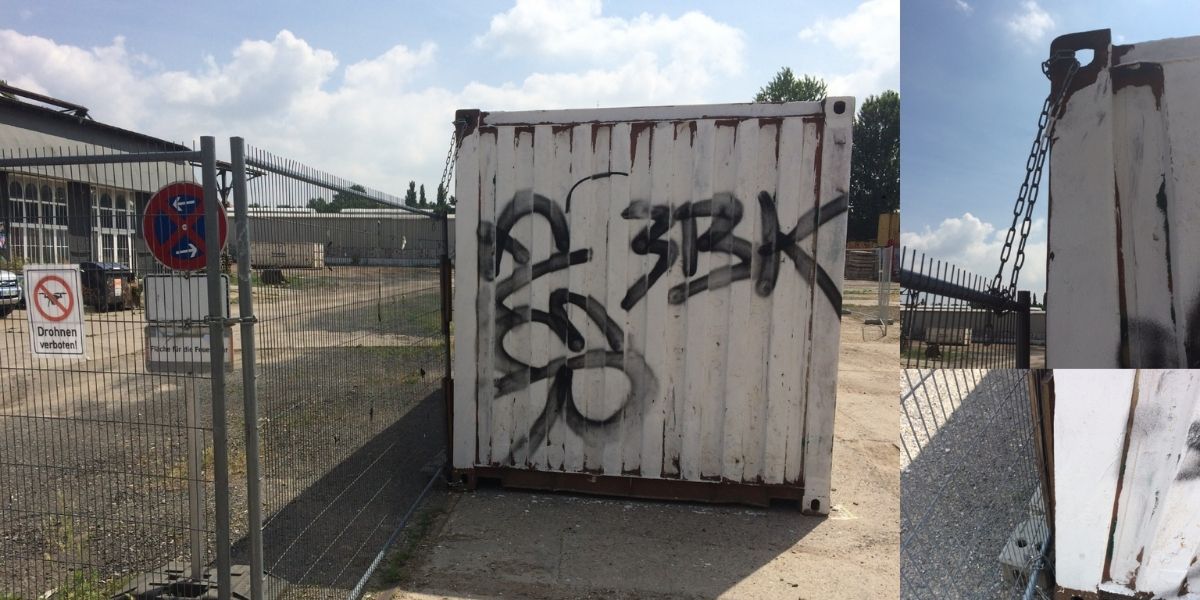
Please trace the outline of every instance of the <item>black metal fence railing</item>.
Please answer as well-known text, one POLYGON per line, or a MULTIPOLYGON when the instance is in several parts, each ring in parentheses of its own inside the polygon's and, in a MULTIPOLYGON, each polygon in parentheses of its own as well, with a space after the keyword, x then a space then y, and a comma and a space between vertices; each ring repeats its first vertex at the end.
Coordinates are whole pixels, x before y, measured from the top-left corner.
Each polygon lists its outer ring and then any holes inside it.
POLYGON ((930 258, 921 253, 904 248, 901 257, 900 275, 901 295, 901 363, 906 368, 1027 368, 1031 365, 1033 333, 1030 292, 1020 291, 1016 299, 992 293, 988 287, 988 280, 947 262, 930 258))

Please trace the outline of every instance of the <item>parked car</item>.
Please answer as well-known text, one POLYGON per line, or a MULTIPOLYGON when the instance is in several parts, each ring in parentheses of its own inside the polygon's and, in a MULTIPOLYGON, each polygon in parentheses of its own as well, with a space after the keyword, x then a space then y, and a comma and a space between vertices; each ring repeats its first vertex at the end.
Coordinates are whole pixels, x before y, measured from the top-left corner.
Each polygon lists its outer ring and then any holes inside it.
POLYGON ((22 304, 24 296, 20 276, 12 272, 4 270, 0 270, 0 318, 5 318, 22 304))
POLYGON ((133 273, 129 267, 116 263, 80 262, 83 301, 85 305, 90 305, 100 312, 111 310, 126 310, 133 306, 132 291, 133 273))

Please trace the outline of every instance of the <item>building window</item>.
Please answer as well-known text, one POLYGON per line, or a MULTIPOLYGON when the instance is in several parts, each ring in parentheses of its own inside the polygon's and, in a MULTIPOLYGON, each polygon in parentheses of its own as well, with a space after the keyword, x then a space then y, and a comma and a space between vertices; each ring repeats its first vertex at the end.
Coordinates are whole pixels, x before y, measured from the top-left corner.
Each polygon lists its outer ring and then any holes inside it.
POLYGON ((67 210, 65 187, 54 187, 54 181, 11 175, 12 181, 9 186, 10 211, 12 224, 11 247, 13 256, 28 262, 51 263, 63 263, 69 260, 65 217, 67 210))
POLYGON ((95 231, 95 252, 96 260, 102 262, 114 262, 132 266, 134 232, 133 227, 133 203, 128 201, 127 192, 112 189, 100 188, 94 191, 94 198, 99 198, 93 204, 95 231))

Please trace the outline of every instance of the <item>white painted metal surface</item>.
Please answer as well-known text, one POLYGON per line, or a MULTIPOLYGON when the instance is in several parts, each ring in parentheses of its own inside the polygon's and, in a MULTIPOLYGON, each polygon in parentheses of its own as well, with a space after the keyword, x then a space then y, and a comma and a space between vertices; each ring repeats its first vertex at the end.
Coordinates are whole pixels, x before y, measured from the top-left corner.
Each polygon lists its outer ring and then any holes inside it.
POLYGON ((1146 592, 1155 598, 1197 598, 1200 588, 1200 370, 1055 370, 1055 548, 1057 584, 1071 593, 1104 591, 1129 595, 1146 592))
POLYGON ((1092 48, 1095 60, 1079 71, 1056 129, 1050 161, 1050 216, 1048 266, 1047 367, 1200 367, 1200 262, 1195 259, 1200 248, 1200 113, 1200 36, 1112 46, 1107 30, 1059 37, 1052 48, 1092 48))
POLYGON ((461 470, 481 466, 649 478, 803 486, 805 509, 828 510, 853 107, 852 98, 830 98, 826 102, 480 114, 480 124, 463 135, 456 170, 458 207, 453 464, 461 470))

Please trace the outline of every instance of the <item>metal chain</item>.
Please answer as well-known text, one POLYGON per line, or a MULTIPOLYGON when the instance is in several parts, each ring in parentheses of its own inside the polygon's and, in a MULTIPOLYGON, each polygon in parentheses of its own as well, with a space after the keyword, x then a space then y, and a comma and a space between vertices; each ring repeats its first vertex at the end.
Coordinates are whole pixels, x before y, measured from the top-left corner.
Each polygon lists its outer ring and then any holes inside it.
POLYGON ((1039 117, 1037 134, 1034 139, 1026 165, 1026 172, 1014 207, 1012 223, 1007 233, 1001 253, 999 269, 992 282, 991 289, 992 293, 1010 298, 1016 298, 1018 277, 1025 260, 1025 247, 1032 224, 1032 215, 1038 196, 1045 161, 1050 145, 1050 137, 1072 80, 1079 67, 1073 50, 1059 50, 1041 64, 1043 72, 1048 78, 1055 64, 1061 61, 1069 61, 1064 82, 1057 95, 1052 91, 1046 97, 1039 117), (1017 229, 1020 221, 1020 237, 1008 287, 1001 289, 1004 267, 1010 256, 1017 229))
POLYGON ((456 128, 452 131, 449 150, 448 150, 441 180, 439 185, 439 189, 443 190, 447 203, 449 202, 450 192, 449 184, 453 176, 454 168, 457 158, 459 147, 457 143, 457 128, 458 122, 455 122, 456 128))

